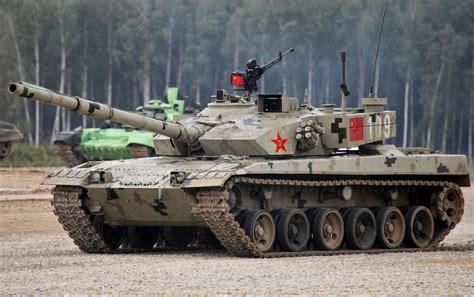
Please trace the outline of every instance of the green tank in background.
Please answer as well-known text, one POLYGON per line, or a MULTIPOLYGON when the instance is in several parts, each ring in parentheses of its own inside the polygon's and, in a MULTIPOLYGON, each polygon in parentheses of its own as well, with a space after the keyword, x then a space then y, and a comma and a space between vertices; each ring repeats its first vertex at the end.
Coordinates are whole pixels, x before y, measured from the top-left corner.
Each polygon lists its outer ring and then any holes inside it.
POLYGON ((11 154, 12 148, 12 142, 16 140, 20 140, 24 138, 22 134, 13 124, 1 121, 0 122, 0 161, 6 160, 11 154))
MULTIPOLYGON (((89 128, 83 129, 80 127, 72 131, 63 131, 58 134, 54 141, 54 146, 56 154, 70 167, 78 165, 87 161, 112 160, 149 157, 154 155, 153 138, 153 133, 148 131, 144 131, 130 126, 113 123, 107 121, 102 124, 100 128, 89 128)), ((149 117, 161 120, 172 120, 185 114, 185 99, 181 96, 178 88, 173 87, 168 89, 164 100, 156 99, 151 99, 146 105, 136 108, 136 113, 149 117)))
POLYGON ((466 156, 443 154, 427 148, 399 148, 384 142, 396 136, 396 112, 385 109, 387 98, 362 98, 362 107, 347 108, 345 99, 349 92, 345 83, 345 54, 340 56, 343 63, 343 78, 341 86, 342 108, 330 104, 319 107, 313 107, 307 93, 303 101, 283 94, 257 94, 257 82, 268 69, 280 61, 291 50, 260 67, 255 60, 248 61, 246 71, 232 73, 231 82, 236 89, 246 92, 243 96, 219 90, 205 109, 190 118, 175 122, 168 122, 116 109, 106 105, 80 98, 63 95, 26 83, 11 84, 9 88, 13 94, 58 106, 102 120, 109 120, 157 133, 153 143, 158 157, 88 163, 72 168, 64 168, 50 173, 42 183, 55 186, 52 204, 59 221, 80 250, 90 253, 110 253, 155 250, 164 237, 165 246, 183 247, 202 242, 209 246, 211 233, 232 254, 249 257, 272 257, 366 252, 370 253, 418 251, 436 248, 445 237, 461 220, 464 210, 464 200, 461 188, 471 185, 466 156))

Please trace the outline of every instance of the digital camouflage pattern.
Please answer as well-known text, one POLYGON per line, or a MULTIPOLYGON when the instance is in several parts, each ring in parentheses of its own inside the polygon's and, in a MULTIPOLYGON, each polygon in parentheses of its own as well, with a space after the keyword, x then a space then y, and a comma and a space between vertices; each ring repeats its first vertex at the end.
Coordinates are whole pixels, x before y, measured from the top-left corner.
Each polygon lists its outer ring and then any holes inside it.
POLYGON ((466 156, 441 154, 426 148, 398 148, 383 142, 396 136, 396 112, 383 110, 388 100, 381 98, 364 98, 362 107, 342 109, 329 105, 318 108, 309 105, 307 97, 302 105, 298 99, 278 94, 263 94, 231 95, 220 89, 207 108, 190 118, 175 122, 166 122, 119 110, 103 104, 78 97, 70 97, 27 83, 10 84, 10 91, 20 96, 63 107, 80 114, 124 124, 156 133, 153 144, 158 157, 90 163, 53 172, 45 178, 44 184, 56 185, 53 205, 60 221, 82 251, 99 253, 141 248, 155 249, 161 237, 167 246, 185 246, 196 243, 210 245, 207 231, 211 230, 220 244, 233 254, 247 256, 273 256, 329 253, 337 250, 346 253, 355 250, 379 251, 383 250, 402 251, 428 249, 437 246, 462 217, 464 201, 460 187, 470 185, 466 156))

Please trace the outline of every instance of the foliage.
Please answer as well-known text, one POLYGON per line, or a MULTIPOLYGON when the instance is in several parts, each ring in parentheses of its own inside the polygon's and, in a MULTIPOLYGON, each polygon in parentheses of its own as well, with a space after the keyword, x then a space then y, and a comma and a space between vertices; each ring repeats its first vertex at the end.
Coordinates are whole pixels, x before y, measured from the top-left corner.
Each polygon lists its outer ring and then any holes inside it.
POLYGON ((63 166, 64 164, 54 153, 54 151, 49 147, 45 146, 41 146, 37 148, 31 145, 23 143, 14 143, 13 146, 12 154, 8 160, 0 162, 0 167, 44 167, 63 166))
MULTIPOLYGON (((329 102, 340 104, 340 72, 339 51, 348 51, 348 84, 351 91, 348 105, 357 105, 368 92, 380 16, 386 0, 237 0, 231 1, 209 0, 119 0, 39 0, 0 0, 0 80, 4 85, 19 78, 6 15, 12 18, 23 60, 26 79, 33 82, 35 69, 32 37, 39 34, 41 84, 56 91, 60 87, 60 42, 59 21, 63 19, 66 41, 66 93, 82 95, 86 77, 88 97, 105 103, 108 90, 112 90, 112 104, 121 108, 132 109, 150 98, 161 97, 166 86, 179 86, 192 101, 198 96, 204 103, 219 88, 230 89, 229 76, 236 67, 243 68, 247 59, 256 58, 262 63, 293 46, 296 50, 285 62, 267 73, 261 83, 261 91, 282 92, 302 98, 306 87, 311 90, 312 103, 317 106, 329 102)), ((379 61, 378 96, 389 98, 389 108, 398 111, 398 135, 394 142, 400 146, 402 140, 405 85, 409 84, 409 145, 430 146, 450 152, 468 153, 469 118, 473 116, 474 0, 402 0, 389 2, 379 61)), ((23 131, 35 128, 21 120, 23 103, 10 95, 3 87, 0 91, 1 103, 0 118, 16 122, 23 131)), ((50 137, 55 108, 43 106, 40 127, 42 139, 50 137)), ((81 125, 81 118, 73 114, 71 127, 81 125)), ((32 115, 34 105, 29 102, 32 115)))

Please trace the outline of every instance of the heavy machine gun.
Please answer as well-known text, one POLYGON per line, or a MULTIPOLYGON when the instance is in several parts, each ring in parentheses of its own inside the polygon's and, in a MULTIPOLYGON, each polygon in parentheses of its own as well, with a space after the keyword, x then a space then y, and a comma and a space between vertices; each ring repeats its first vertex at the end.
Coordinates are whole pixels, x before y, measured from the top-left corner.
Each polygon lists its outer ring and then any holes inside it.
POLYGON ((248 60, 246 64, 247 69, 246 69, 245 73, 238 70, 234 71, 231 76, 231 84, 236 88, 233 90, 242 91, 246 91, 249 95, 254 92, 258 90, 257 82, 262 76, 265 72, 276 64, 282 61, 283 57, 294 51, 294 47, 283 53, 280 51, 278 57, 268 62, 261 66, 260 67, 255 59, 248 60))

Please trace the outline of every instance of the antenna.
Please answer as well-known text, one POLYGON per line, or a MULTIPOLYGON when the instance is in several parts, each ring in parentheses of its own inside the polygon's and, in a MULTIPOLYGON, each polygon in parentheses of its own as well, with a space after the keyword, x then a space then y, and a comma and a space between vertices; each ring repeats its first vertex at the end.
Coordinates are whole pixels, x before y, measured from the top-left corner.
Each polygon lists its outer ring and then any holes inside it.
POLYGON ((346 111, 346 98, 350 93, 347 86, 346 81, 346 70, 345 66, 346 58, 346 52, 344 51, 340 53, 342 70, 342 82, 340 86, 342 99, 341 104, 341 108, 343 113, 347 112, 346 111))
POLYGON ((382 33, 384 22, 385 17, 388 4, 388 0, 386 0, 386 3, 383 12, 380 25, 378 40, 375 54, 373 68, 371 81, 368 98, 373 98, 373 87, 377 61, 379 49, 382 33))

